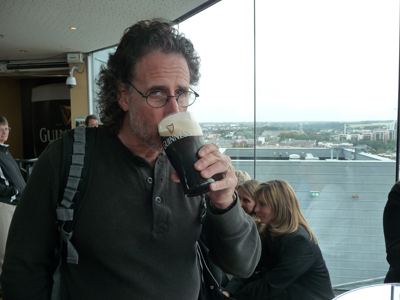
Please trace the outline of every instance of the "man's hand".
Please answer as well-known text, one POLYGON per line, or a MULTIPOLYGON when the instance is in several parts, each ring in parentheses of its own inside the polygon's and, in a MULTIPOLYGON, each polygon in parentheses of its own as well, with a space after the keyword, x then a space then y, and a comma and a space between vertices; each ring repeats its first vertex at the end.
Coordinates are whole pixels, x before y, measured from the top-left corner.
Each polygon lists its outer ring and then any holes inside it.
POLYGON ((222 291, 222 292, 225 296, 230 297, 230 293, 227 291, 222 291))
MULTIPOLYGON (((216 181, 210 185, 211 192, 207 193, 213 206, 219 209, 226 209, 233 201, 234 190, 237 183, 237 179, 235 175, 235 170, 231 163, 230 157, 222 154, 220 152, 217 145, 212 143, 205 145, 199 150, 198 154, 200 158, 194 165, 195 169, 201 172, 202 177, 207 178, 212 178, 216 181)), ((175 172, 172 176, 172 181, 179 182, 178 176, 175 172)))

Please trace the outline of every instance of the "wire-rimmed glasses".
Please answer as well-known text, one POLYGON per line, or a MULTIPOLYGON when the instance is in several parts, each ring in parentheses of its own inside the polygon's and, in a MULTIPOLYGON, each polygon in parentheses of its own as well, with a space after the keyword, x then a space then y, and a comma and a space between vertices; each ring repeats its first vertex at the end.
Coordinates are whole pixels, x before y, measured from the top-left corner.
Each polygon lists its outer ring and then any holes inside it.
POLYGON ((170 96, 161 91, 154 91, 150 93, 150 94, 146 96, 141 92, 134 86, 130 82, 126 82, 129 84, 144 98, 146 98, 146 101, 148 105, 154 108, 158 108, 162 107, 166 105, 170 98, 175 98, 177 102, 180 107, 187 107, 193 104, 198 96, 200 95, 191 89, 191 91, 184 91, 179 94, 180 95, 174 96, 170 96))
POLYGON ((0 132, 2 133, 6 132, 10 132, 11 131, 11 127, 7 127, 3 128, 0 128, 0 132))

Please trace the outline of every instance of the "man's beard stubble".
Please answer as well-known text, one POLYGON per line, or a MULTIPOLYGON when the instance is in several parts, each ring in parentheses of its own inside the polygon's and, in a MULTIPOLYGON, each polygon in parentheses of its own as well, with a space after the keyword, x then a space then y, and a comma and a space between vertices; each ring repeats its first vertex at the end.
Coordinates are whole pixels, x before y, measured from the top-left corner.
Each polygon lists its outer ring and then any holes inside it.
POLYGON ((145 118, 144 118, 142 114, 137 113, 136 109, 134 107, 132 99, 130 99, 129 104, 129 118, 130 126, 139 139, 143 141, 146 145, 152 149, 161 153, 165 153, 159 136, 157 127, 153 128, 149 121, 145 118))

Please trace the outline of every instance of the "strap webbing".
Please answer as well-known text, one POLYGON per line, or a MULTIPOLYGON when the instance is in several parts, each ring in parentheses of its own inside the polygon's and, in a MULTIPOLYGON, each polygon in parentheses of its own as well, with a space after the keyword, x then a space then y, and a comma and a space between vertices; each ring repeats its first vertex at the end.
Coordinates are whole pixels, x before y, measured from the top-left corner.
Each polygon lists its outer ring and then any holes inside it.
POLYGON ((67 233, 64 229, 65 221, 72 221, 74 217, 73 199, 78 191, 78 186, 82 178, 82 172, 84 165, 86 138, 86 127, 78 127, 74 129, 74 135, 72 159, 70 167, 65 190, 63 195, 63 199, 56 209, 57 219, 63 222, 60 231, 61 238, 67 245, 67 262, 69 263, 78 264, 79 257, 78 253, 70 240, 73 234, 73 231, 67 233))

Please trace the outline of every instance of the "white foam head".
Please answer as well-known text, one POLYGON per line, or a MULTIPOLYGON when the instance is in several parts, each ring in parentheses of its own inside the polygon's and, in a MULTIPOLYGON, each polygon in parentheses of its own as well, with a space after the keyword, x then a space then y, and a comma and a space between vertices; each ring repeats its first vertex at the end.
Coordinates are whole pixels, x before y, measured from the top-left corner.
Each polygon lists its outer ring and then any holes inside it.
POLYGON ((184 112, 180 112, 169 115, 162 120, 161 121, 158 126, 158 129, 160 136, 171 136, 179 133, 185 131, 190 131, 192 136, 202 136, 202 131, 199 125, 191 112, 186 111, 184 112))

